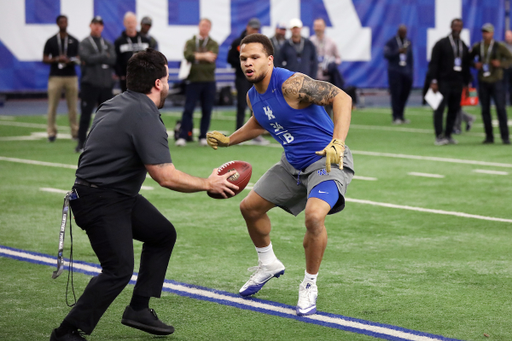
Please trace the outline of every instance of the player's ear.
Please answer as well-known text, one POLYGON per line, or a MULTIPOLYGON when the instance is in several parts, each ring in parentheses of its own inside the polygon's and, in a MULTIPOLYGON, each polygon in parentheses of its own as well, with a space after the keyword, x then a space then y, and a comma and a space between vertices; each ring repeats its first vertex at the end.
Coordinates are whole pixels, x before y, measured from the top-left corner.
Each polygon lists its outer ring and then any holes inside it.
POLYGON ((269 67, 273 62, 274 60, 274 56, 273 55, 269 55, 268 58, 268 63, 269 67))

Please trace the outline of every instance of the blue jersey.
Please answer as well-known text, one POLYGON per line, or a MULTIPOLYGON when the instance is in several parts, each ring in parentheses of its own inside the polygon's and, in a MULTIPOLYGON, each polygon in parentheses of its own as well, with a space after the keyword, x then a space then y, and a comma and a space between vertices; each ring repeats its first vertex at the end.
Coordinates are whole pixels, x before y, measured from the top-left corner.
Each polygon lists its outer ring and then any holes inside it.
POLYGON ((265 129, 283 146, 287 160, 296 170, 302 170, 322 157, 314 153, 323 150, 331 141, 333 137, 333 122, 323 107, 313 104, 303 109, 293 109, 286 101, 282 92, 282 83, 295 73, 278 67, 274 68, 268 88, 264 94, 259 94, 253 86, 248 92, 255 118, 261 126, 265 129))

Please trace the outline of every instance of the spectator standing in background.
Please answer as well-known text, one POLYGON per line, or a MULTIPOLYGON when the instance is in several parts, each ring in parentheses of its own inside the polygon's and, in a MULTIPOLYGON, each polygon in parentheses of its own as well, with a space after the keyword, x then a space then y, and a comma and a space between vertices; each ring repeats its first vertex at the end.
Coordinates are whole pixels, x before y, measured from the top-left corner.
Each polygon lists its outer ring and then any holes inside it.
POLYGON ((430 87, 434 92, 440 91, 444 98, 434 112, 435 145, 457 144, 457 141, 451 137, 456 116, 461 107, 460 102, 463 87, 468 85, 471 81, 469 51, 466 45, 459 37, 463 27, 463 21, 457 18, 452 20, 451 25, 452 32, 448 36, 438 41, 433 48, 432 52, 431 61, 429 65, 430 87), (446 106, 448 106, 448 111, 443 135, 443 119, 444 111, 446 106))
POLYGON ((176 146, 186 146, 187 141, 191 139, 193 114, 196 104, 200 99, 202 108, 202 116, 200 126, 199 142, 201 146, 207 146, 206 138, 206 134, 209 128, 211 115, 216 93, 215 72, 216 65, 215 63, 219 49, 218 43, 209 36, 212 24, 209 19, 204 18, 199 21, 199 34, 186 42, 184 53, 185 59, 192 63, 189 75, 186 80, 186 97, 184 110, 181 121, 181 128, 179 136, 175 143, 176 146))
POLYGON ((404 25, 400 25, 397 32, 397 35, 388 40, 384 48, 384 56, 388 61, 388 81, 391 95, 392 113, 392 124, 398 124, 411 123, 404 116, 405 107, 410 94, 414 78, 413 65, 413 54, 411 46, 411 41, 407 39, 407 27, 404 25))
MULTIPOLYGON (((323 18, 319 18, 314 20, 313 28, 316 34, 309 38, 315 47, 318 61, 318 67, 316 79, 329 82, 340 89, 344 87, 344 81, 337 67, 341 64, 341 57, 338 52, 337 46, 333 40, 325 35, 326 24, 323 18)), ((326 105, 325 109, 332 118, 332 105, 326 105)))
MULTIPOLYGON (((237 107, 236 130, 242 127, 245 122, 245 115, 247 107, 246 97, 247 93, 252 86, 252 85, 246 78, 240 66, 240 41, 246 36, 251 34, 258 33, 261 27, 261 22, 256 18, 251 18, 247 24, 246 28, 238 38, 234 40, 228 53, 227 61, 235 70, 235 84, 237 92, 237 107)), ((269 144, 269 142, 261 136, 259 136, 252 140, 253 143, 262 145, 269 144)))
POLYGON ((292 34, 291 38, 284 43, 280 50, 275 66, 285 68, 291 71, 300 72, 314 79, 317 75, 318 63, 316 53, 316 49, 312 42, 307 38, 301 36, 301 32, 303 25, 300 19, 295 18, 290 21, 290 27, 292 34))
MULTIPOLYGON (((505 102, 506 104, 508 98, 510 105, 512 105, 512 66, 507 66, 509 67, 503 68, 503 80, 504 84, 505 102)), ((505 40, 504 44, 507 49, 512 53, 512 31, 508 29, 505 33, 505 40)))
POLYGON ((152 49, 158 50, 158 43, 156 39, 148 33, 151 28, 152 24, 152 20, 150 17, 146 16, 142 18, 141 22, 141 26, 140 35, 143 37, 147 38, 149 41, 149 47, 154 48, 152 49))
POLYGON ((59 15, 56 20, 59 30, 57 34, 48 39, 45 45, 43 55, 43 63, 50 65, 50 71, 48 83, 48 120, 47 125, 48 141, 53 142, 56 140, 57 132, 56 120, 57 110, 61 95, 64 89, 67 103, 69 122, 71 130, 71 135, 73 139, 77 138, 78 131, 77 116, 78 78, 76 72, 75 66, 78 59, 78 49, 79 41, 75 38, 67 33, 68 19, 65 15, 59 15))
POLYGON ((503 75, 502 67, 508 67, 512 62, 512 55, 506 47, 493 39, 494 31, 494 25, 487 23, 482 26, 482 34, 483 40, 473 45, 470 55, 470 59, 473 63, 474 67, 478 70, 479 92, 479 98, 486 137, 482 144, 490 144, 494 143, 494 139, 490 107, 492 97, 496 108, 499 123, 500 133, 503 144, 510 145, 507 112, 506 112, 504 88, 502 79, 503 75))
MULTIPOLYGON (((315 45, 318 62, 318 67, 316 79, 326 81, 333 83, 330 75, 335 68, 336 70, 341 63, 341 57, 339 53, 335 41, 325 35, 326 24, 323 18, 319 18, 314 20, 313 28, 316 34, 309 38, 314 45, 315 45)), ((341 89, 344 84, 333 84, 341 89)))
POLYGON ((116 60, 115 48, 113 44, 106 40, 101 36, 104 26, 103 19, 99 16, 95 16, 90 23, 91 32, 90 36, 81 41, 79 47, 79 54, 81 62, 81 110, 80 123, 78 133, 78 143, 75 149, 76 153, 84 151, 83 150, 94 107, 113 97, 113 70, 116 60))
POLYGON ((136 28, 137 24, 136 15, 132 12, 126 12, 123 23, 125 28, 120 37, 117 38, 115 42, 115 51, 117 59, 116 64, 116 73, 119 78, 120 85, 122 92, 126 91, 126 70, 128 61, 134 53, 145 49, 149 47, 150 41, 137 32, 136 28))
POLYGON ((275 35, 271 38, 270 39, 274 49, 274 55, 278 57, 281 48, 285 42, 286 40, 285 36, 286 34, 286 30, 287 26, 286 23, 280 22, 278 22, 276 26, 275 33, 275 35))

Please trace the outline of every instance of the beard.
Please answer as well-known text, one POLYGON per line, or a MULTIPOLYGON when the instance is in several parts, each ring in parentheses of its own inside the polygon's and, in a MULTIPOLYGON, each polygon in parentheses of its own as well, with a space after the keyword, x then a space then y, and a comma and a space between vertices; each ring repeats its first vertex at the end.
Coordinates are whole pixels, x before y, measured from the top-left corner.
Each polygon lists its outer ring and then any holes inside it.
POLYGON ((255 84, 260 82, 265 78, 266 74, 263 74, 257 77, 252 79, 248 79, 246 76, 246 78, 250 83, 255 84))
POLYGON ((156 107, 159 109, 163 108, 164 105, 168 94, 168 90, 164 91, 163 90, 160 94, 160 102, 158 106, 156 107))

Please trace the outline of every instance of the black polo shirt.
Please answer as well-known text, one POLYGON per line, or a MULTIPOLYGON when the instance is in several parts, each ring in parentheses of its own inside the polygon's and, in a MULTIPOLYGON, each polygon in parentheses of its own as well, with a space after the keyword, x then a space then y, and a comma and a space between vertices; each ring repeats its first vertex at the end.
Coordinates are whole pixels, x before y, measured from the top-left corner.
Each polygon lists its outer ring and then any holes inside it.
POLYGON ((137 195, 147 175, 146 164, 160 164, 172 162, 168 145, 168 137, 165 126, 161 119, 159 111, 153 101, 149 99, 147 95, 129 90, 102 104, 97 111, 91 130, 86 141, 84 152, 80 156, 78 168, 76 176, 100 187, 108 188, 120 193, 132 196, 137 195))
MULTIPOLYGON (((58 34, 48 39, 45 45, 44 50, 44 55, 48 55, 52 58, 60 56, 60 52, 65 53, 70 58, 75 58, 78 56, 79 46, 79 41, 75 38, 68 34, 67 39, 61 39, 59 34, 58 34), (61 41, 59 45, 58 39, 61 41)), ((67 64, 63 68, 59 68, 58 63, 52 63, 50 66, 50 76, 76 76, 75 64, 67 64)))

